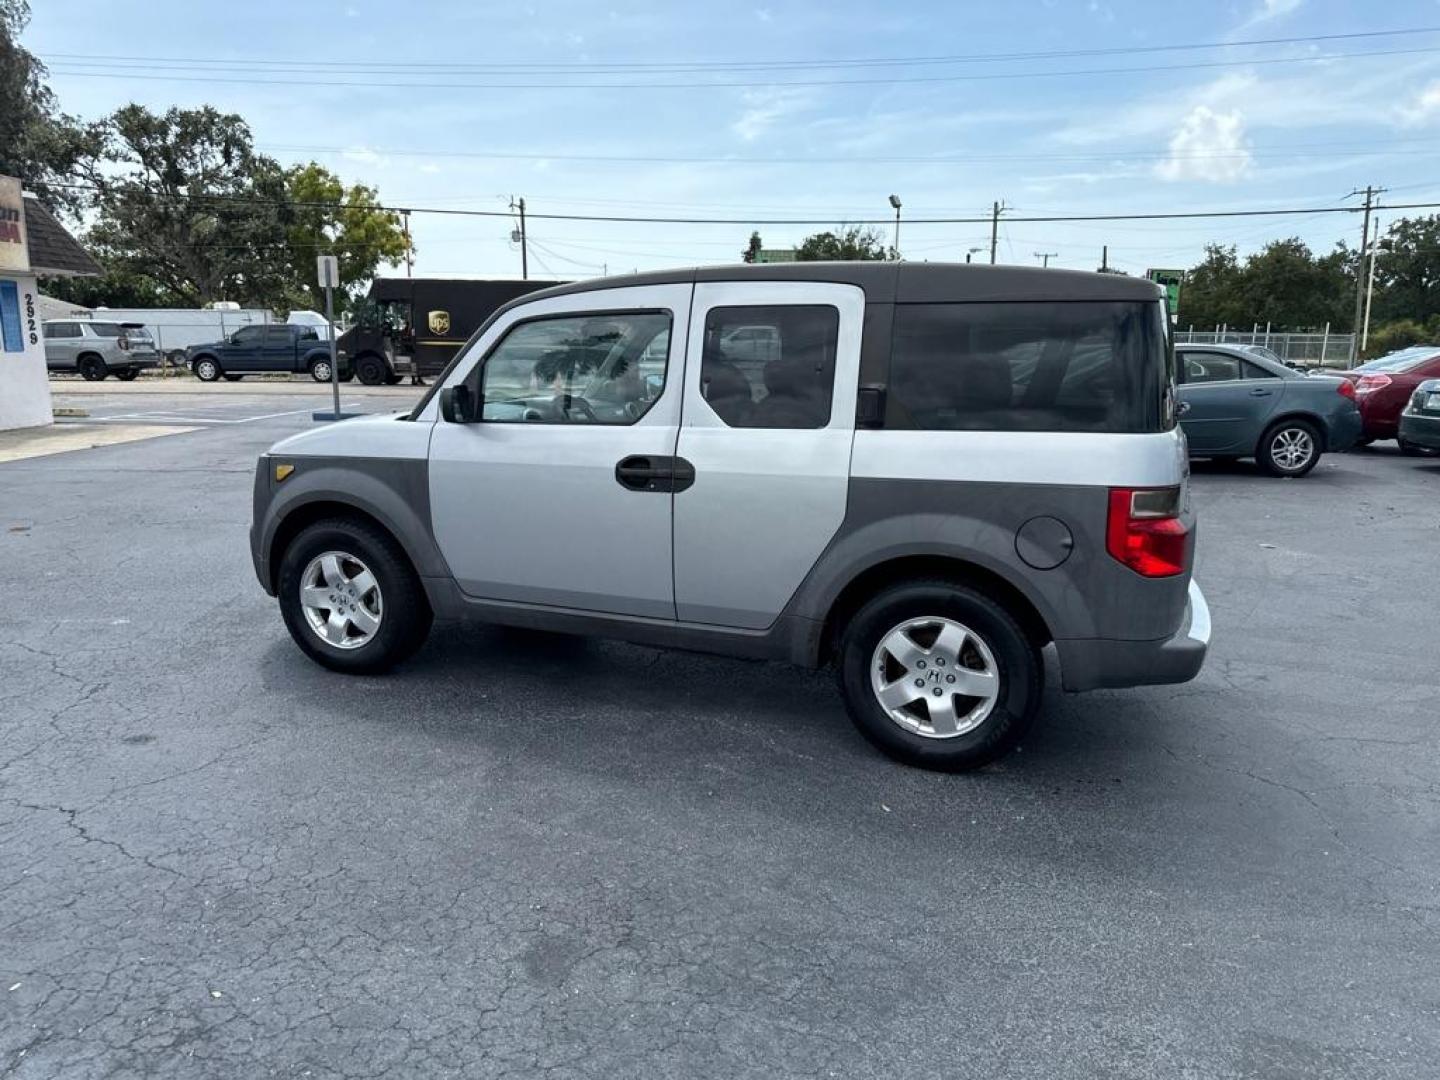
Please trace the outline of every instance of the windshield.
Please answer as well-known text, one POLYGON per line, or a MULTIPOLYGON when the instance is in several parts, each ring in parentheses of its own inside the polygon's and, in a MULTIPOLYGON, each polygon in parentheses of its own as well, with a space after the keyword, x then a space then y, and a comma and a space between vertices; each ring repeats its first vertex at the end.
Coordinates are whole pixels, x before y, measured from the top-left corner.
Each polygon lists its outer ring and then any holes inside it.
POLYGON ((1355 369, 1360 372, 1393 372, 1402 373, 1417 367, 1436 354, 1440 349, 1429 347, 1414 347, 1396 352, 1369 362, 1355 369))

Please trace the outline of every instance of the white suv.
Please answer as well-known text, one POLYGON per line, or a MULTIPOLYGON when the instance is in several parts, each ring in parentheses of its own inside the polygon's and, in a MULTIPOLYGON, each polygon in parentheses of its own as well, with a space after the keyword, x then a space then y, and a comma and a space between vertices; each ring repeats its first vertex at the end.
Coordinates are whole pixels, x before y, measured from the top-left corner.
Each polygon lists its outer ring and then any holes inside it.
POLYGON ((529 295, 499 310, 464 347, 430 394, 412 412, 346 421, 282 440, 258 462, 251 553, 298 646, 337 671, 375 672, 403 660, 423 643, 434 618, 460 617, 835 668, 850 715, 867 738, 894 757, 931 768, 962 769, 989 762, 1019 741, 1041 703, 1044 646, 1054 643, 1063 687, 1070 690, 1188 681, 1201 667, 1209 640, 1209 612, 1191 577, 1194 532, 1184 438, 1176 426, 1173 359, 1159 288, 1134 278, 1024 268, 945 265, 822 263, 662 272, 567 285, 529 295), (728 356, 740 328, 768 345, 728 356))

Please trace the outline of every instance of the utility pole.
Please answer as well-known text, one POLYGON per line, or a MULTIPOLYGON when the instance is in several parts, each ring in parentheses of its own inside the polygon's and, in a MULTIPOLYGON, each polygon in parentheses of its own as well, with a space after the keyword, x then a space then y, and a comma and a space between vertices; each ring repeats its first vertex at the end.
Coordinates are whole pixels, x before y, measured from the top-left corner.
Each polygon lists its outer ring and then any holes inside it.
POLYGON ((998 223, 1000 215, 1007 208, 1002 200, 993 203, 990 251, 990 264, 994 265, 996 261, 998 238, 998 223))
POLYGON ((1100 270, 1103 273, 1109 271, 1108 262, 1108 245, 1102 245, 1102 260, 1100 270))
POLYGON ((406 277, 411 279, 413 268, 413 251, 410 228, 410 210, 405 208, 402 212, 403 220, 403 230, 406 248, 405 252, 406 268, 406 277))
POLYGON ((1369 264, 1364 307, 1363 324, 1357 352, 1362 354, 1368 344, 1368 334, 1370 323, 1374 281, 1380 234, 1380 223, 1377 216, 1370 246, 1369 264))
POLYGON ((1058 256, 1058 253, 1052 252, 1034 252, 1035 257, 1042 260, 1042 268, 1048 268, 1048 262, 1049 258, 1058 256))
POLYGON ((1362 192, 1358 189, 1351 192, 1349 197, 1362 193, 1365 198, 1362 228, 1362 245, 1357 266, 1357 276, 1350 366, 1354 367, 1358 363, 1360 350, 1361 326, 1364 312, 1365 288, 1365 266, 1366 246, 1369 241, 1370 220, 1375 197, 1387 190, 1369 185, 1362 192))
POLYGON ((522 279, 528 280, 528 255, 525 218, 525 201, 523 196, 517 199, 512 198, 510 208, 513 212, 518 210, 519 222, 519 228, 512 231, 512 241, 520 243, 522 258, 522 279))

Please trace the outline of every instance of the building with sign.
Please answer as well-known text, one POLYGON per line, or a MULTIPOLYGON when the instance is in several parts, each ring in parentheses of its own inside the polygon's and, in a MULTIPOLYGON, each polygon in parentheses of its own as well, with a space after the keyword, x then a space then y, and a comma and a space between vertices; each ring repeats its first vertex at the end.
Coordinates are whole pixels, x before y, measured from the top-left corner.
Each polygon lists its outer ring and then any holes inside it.
POLYGON ((102 270, 67 231, 35 198, 24 195, 19 179, 0 176, 0 430, 45 425, 54 421, 44 351, 42 316, 36 276, 97 276, 102 270))

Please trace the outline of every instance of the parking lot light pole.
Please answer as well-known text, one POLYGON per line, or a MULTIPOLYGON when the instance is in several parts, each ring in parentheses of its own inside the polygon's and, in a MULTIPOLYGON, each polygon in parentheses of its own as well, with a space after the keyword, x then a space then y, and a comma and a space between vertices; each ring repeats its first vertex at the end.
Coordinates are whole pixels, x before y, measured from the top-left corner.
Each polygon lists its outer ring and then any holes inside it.
POLYGON ((890 205, 895 211, 895 217, 894 238, 892 247, 897 261, 900 257, 899 243, 901 210, 902 204, 900 199, 897 195, 891 194, 888 200, 890 205))

